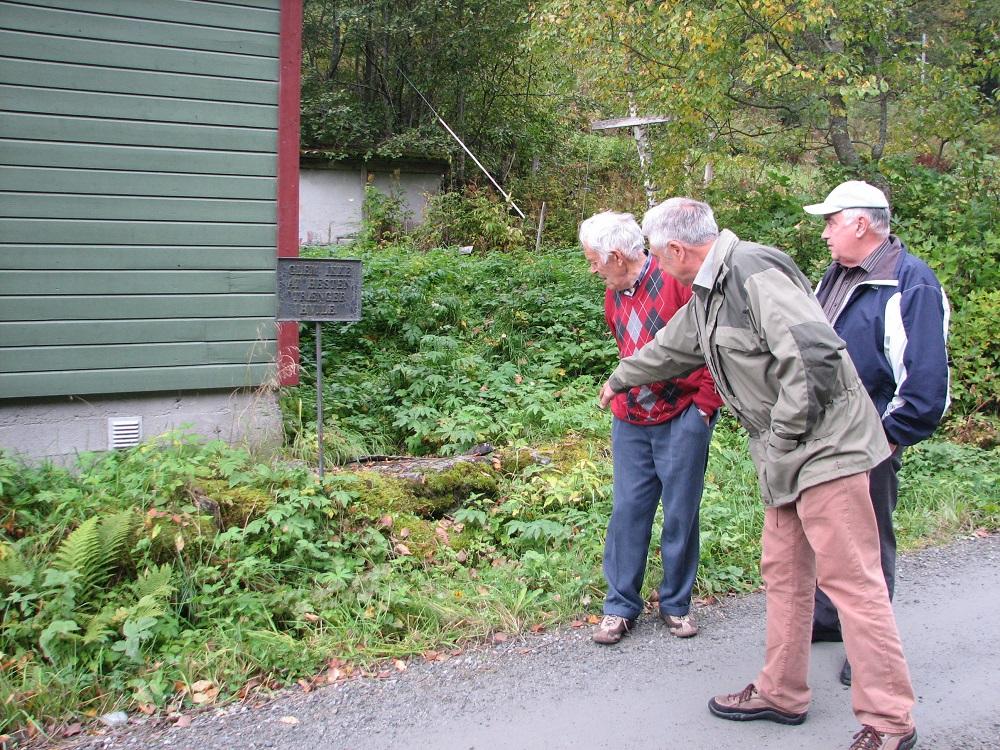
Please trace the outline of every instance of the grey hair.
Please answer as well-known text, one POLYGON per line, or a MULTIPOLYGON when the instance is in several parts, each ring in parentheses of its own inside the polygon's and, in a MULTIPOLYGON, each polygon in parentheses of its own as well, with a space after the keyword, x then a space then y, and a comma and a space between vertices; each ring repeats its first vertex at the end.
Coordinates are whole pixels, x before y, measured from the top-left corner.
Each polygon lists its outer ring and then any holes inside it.
POLYGON ((611 251, 618 250, 626 259, 637 260, 644 255, 644 238, 639 226, 632 214, 607 211, 590 217, 581 224, 579 230, 579 238, 581 245, 595 252, 603 263, 607 261, 611 251))
POLYGON ((845 220, 850 221, 855 219, 860 216, 864 216, 868 221, 870 226, 874 232, 880 236, 887 236, 890 231, 890 225, 891 213, 889 208, 875 208, 857 207, 855 208, 846 208, 841 212, 845 220))
POLYGON ((642 230, 652 246, 662 247, 673 239, 687 245, 701 245, 715 240, 719 233, 712 209, 708 204, 684 197, 673 197, 649 209, 645 214, 642 223, 642 230))

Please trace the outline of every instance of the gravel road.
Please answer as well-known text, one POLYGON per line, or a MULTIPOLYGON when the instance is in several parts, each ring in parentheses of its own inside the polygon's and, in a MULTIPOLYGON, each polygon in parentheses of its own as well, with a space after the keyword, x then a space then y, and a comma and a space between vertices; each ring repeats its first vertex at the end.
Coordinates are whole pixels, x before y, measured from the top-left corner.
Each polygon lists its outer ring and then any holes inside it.
MULTIPOLYGON (((645 615, 635 632, 616 647, 597 647, 589 641, 589 628, 565 629, 469 650, 444 662, 414 661, 388 679, 358 679, 306 693, 289 690, 261 709, 237 705, 196 715, 190 727, 181 728, 139 718, 106 734, 65 743, 63 750, 155 749, 230 750, 412 750, 553 750, 607 745, 618 749, 679 747, 703 750, 737 747, 773 750, 846 749, 858 728, 850 709, 849 691, 835 679, 844 655, 840 644, 815 644, 811 669, 814 697, 808 720, 798 728, 764 722, 724 722, 709 715, 705 701, 715 693, 737 691, 754 678, 763 654, 763 596, 757 593, 695 610, 703 631, 696 639, 674 640, 656 619, 645 615)), ((915 714, 922 750, 1000 750, 1000 534, 903 555, 898 565, 896 610, 918 698, 915 714)))

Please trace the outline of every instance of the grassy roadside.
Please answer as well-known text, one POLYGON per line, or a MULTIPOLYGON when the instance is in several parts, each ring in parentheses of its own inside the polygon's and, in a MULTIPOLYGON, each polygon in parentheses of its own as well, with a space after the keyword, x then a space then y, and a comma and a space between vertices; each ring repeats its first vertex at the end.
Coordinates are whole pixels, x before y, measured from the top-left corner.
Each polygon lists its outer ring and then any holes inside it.
MULTIPOLYGON (((377 477, 341 472, 321 483, 297 463, 261 464, 237 450, 176 436, 161 444, 87 461, 78 476, 50 468, 29 470, 5 460, 0 466, 9 539, 3 542, 0 572, 4 624, 0 644, 3 733, 26 727, 52 731, 61 721, 96 716, 115 709, 168 712, 330 674, 336 679, 379 670, 387 660, 452 649, 502 633, 528 632, 598 613, 603 592, 600 565, 604 529, 610 507, 610 466, 602 437, 577 437, 539 447, 529 460, 507 451, 500 469, 482 469, 487 478, 442 512, 377 477), (204 511, 207 492, 233 524, 220 531, 204 511)), ((905 462, 897 524, 903 549, 940 543, 958 535, 1000 530, 1000 452, 936 441, 911 449, 905 462)), ((761 508, 744 437, 724 420, 713 441, 702 512, 702 557, 696 596, 757 588, 761 508)), ((657 562, 652 549, 647 584, 655 585, 657 562)))

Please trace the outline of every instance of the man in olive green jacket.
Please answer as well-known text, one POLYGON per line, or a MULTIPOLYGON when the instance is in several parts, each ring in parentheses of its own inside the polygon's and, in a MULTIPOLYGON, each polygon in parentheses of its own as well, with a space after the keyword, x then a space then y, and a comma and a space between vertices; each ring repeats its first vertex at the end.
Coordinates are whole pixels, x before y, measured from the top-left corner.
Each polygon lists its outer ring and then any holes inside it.
POLYGON ((720 395, 747 430, 766 508, 761 566, 767 593, 767 627, 765 663, 756 681, 737 693, 717 696, 708 703, 713 715, 734 720, 766 719, 792 725, 804 722, 810 698, 807 682, 814 589, 817 579, 840 611, 845 645, 855 672, 851 703, 862 726, 851 748, 870 750, 910 750, 917 742, 910 710, 915 700, 881 569, 877 531, 868 493, 867 472, 891 453, 879 420, 841 340, 831 328, 804 275, 786 255, 773 248, 741 241, 729 231, 719 232, 709 205, 676 197, 648 211, 642 229, 662 269, 693 289, 693 297, 640 352, 622 360, 600 393, 603 408, 615 394, 635 386, 680 376, 707 364, 720 395))

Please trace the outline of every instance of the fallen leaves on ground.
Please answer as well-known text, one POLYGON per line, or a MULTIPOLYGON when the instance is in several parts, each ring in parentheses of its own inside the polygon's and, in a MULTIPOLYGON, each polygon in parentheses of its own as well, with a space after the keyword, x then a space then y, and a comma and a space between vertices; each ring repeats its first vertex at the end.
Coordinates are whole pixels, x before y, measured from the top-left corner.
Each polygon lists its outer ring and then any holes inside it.
POLYGON ((191 697, 192 702, 196 705, 205 705, 214 702, 219 692, 219 688, 215 686, 213 682, 209 680, 200 680, 190 685, 191 697))
POLYGON ((331 659, 328 663, 328 667, 325 676, 326 684, 331 684, 348 679, 354 674, 354 667, 344 664, 340 659, 331 659))
POLYGON ((261 677, 254 677, 247 681, 240 689, 236 695, 237 699, 241 701, 245 700, 253 693, 257 692, 257 689, 261 687, 263 680, 261 677))
POLYGON ((452 656, 447 653, 434 650, 429 650, 422 654, 423 659, 428 662, 432 662, 436 661, 440 662, 449 660, 452 656))

